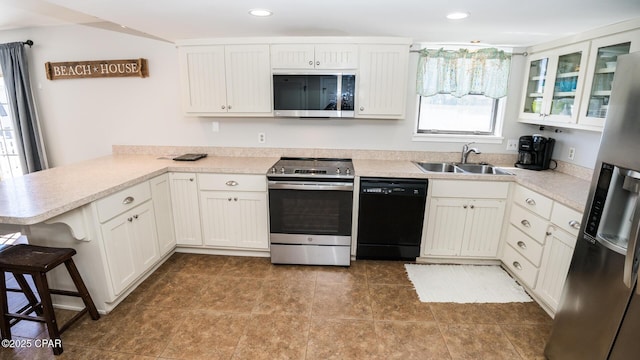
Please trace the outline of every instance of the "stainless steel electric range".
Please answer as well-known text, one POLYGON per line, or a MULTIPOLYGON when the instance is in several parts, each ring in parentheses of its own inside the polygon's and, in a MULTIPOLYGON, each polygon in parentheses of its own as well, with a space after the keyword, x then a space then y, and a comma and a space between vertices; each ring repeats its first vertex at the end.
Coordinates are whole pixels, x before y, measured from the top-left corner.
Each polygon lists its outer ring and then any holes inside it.
POLYGON ((353 166, 350 159, 306 158, 281 158, 271 169, 267 175, 268 181, 270 227, 270 247, 272 264, 330 265, 350 266, 353 195, 353 166))

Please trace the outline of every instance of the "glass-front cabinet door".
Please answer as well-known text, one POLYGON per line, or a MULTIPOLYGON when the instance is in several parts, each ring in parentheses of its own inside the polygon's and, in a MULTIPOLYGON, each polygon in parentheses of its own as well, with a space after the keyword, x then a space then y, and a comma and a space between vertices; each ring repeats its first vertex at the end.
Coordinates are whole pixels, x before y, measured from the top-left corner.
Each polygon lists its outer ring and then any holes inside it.
POLYGON ((577 110, 579 105, 586 62, 588 42, 576 44, 559 49, 532 55, 529 60, 528 73, 525 80, 524 99, 522 104, 520 118, 526 122, 545 124, 560 123, 576 123, 578 116, 577 110))
POLYGON ((582 58, 584 54, 581 51, 560 56, 558 61, 550 112, 549 116, 561 116, 572 117, 574 110, 574 102, 577 95, 577 88, 582 58))
POLYGON ((580 107, 580 116, 578 124, 598 130, 604 126, 616 68, 617 57, 632 52, 640 50, 640 31, 630 32, 593 40, 589 57, 588 71, 585 86, 585 94, 580 107))
POLYGON ((543 57, 539 58, 532 58, 529 63, 528 74, 526 81, 525 98, 522 110, 522 113, 529 117, 533 116, 533 118, 540 116, 542 110, 545 86, 548 71, 549 57, 543 57))

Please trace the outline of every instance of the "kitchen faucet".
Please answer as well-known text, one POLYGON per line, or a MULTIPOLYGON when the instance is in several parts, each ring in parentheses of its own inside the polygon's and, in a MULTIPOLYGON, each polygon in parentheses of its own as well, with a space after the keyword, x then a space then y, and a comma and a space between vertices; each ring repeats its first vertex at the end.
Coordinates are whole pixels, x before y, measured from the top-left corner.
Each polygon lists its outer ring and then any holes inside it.
POLYGON ((461 159, 461 164, 466 164, 469 153, 473 152, 476 154, 481 154, 481 152, 476 148, 469 148, 469 145, 473 144, 476 142, 472 142, 470 143, 464 144, 462 148, 461 159))

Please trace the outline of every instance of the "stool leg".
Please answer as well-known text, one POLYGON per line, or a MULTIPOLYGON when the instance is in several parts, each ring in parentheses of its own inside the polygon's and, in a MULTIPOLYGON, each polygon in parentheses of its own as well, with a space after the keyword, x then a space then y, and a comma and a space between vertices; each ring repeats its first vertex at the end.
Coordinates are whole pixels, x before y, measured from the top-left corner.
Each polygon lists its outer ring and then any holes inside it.
POLYGON ((5 315, 8 313, 8 303, 6 285, 5 273, 3 271, 0 275, 0 311, 2 312, 0 322, 0 334, 4 340, 5 339, 11 340, 11 332, 9 322, 10 318, 5 315))
POLYGON ((13 273, 14 277, 22 290, 29 303, 37 315, 42 315, 42 307, 37 305, 38 301, 33 292, 30 286, 26 280, 23 274, 19 273, 13 273))
MULTIPOLYGON (((40 296, 43 309, 43 316, 45 319, 49 336, 52 341, 58 340, 55 343, 61 344, 61 339, 53 307, 48 284, 46 277, 46 273, 35 273, 33 276, 37 290, 40 296)), ((62 345, 53 347, 53 355, 60 355, 63 351, 62 345)))
POLYGON ((70 257, 70 259, 64 262, 65 265, 74 283, 77 290, 80 294, 83 301, 90 315, 93 320, 98 320, 100 316, 90 295, 75 265, 74 261, 70 257))

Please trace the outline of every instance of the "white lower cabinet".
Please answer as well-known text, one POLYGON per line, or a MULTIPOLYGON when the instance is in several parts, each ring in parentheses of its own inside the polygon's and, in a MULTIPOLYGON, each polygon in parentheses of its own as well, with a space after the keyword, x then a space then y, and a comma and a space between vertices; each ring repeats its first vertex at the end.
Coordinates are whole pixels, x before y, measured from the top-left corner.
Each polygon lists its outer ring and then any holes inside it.
POLYGON ((563 288, 568 272, 576 241, 575 235, 570 234, 553 226, 550 226, 550 234, 547 238, 547 242, 545 246, 544 253, 537 283, 534 289, 537 295, 553 309, 557 309, 562 293, 563 288))
POLYGON ((548 229, 547 236, 539 277, 534 290, 539 297, 544 301, 555 311, 558 307, 564 285, 572 258, 580 227, 580 222, 582 218, 581 213, 556 202, 551 213, 551 224, 548 229))
POLYGON ((267 211, 267 205, 266 193, 241 192, 207 191, 202 191, 201 196, 203 233, 205 245, 257 249, 268 249, 267 211))
POLYGON ((153 205, 151 201, 147 201, 132 209, 107 221, 100 226, 113 289, 116 296, 129 286, 141 275, 155 264, 161 258, 157 238, 153 205))
POLYGON ((173 214, 177 245, 195 248, 208 248, 262 250, 267 250, 269 246, 268 235, 268 214, 266 176, 246 174, 170 173, 173 214))
POLYGON ((428 210, 426 230, 423 240, 423 256, 447 257, 496 258, 498 254, 509 184, 502 182, 490 182, 435 180, 431 182, 432 190, 428 210))
POLYGON ((518 278, 545 306, 551 313, 555 313, 558 306, 571 261, 582 214, 559 203, 534 192, 517 184, 514 194, 514 203, 511 210, 509 227, 506 236, 506 244, 502 257, 502 261, 512 274, 518 278))
POLYGON ((175 248, 176 242, 173 219, 170 186, 169 174, 164 174, 150 180, 151 192, 154 206, 160 255, 163 256, 167 254, 175 248))
POLYGON ((170 173, 170 183, 172 206, 172 210, 175 232, 175 237, 177 245, 203 245, 200 219, 200 215, 197 178, 195 173, 170 173))
POLYGON ((266 185, 266 177, 262 175, 228 174, 199 174, 201 222, 205 246, 246 249, 265 250, 269 248, 268 231, 268 211, 266 185))

